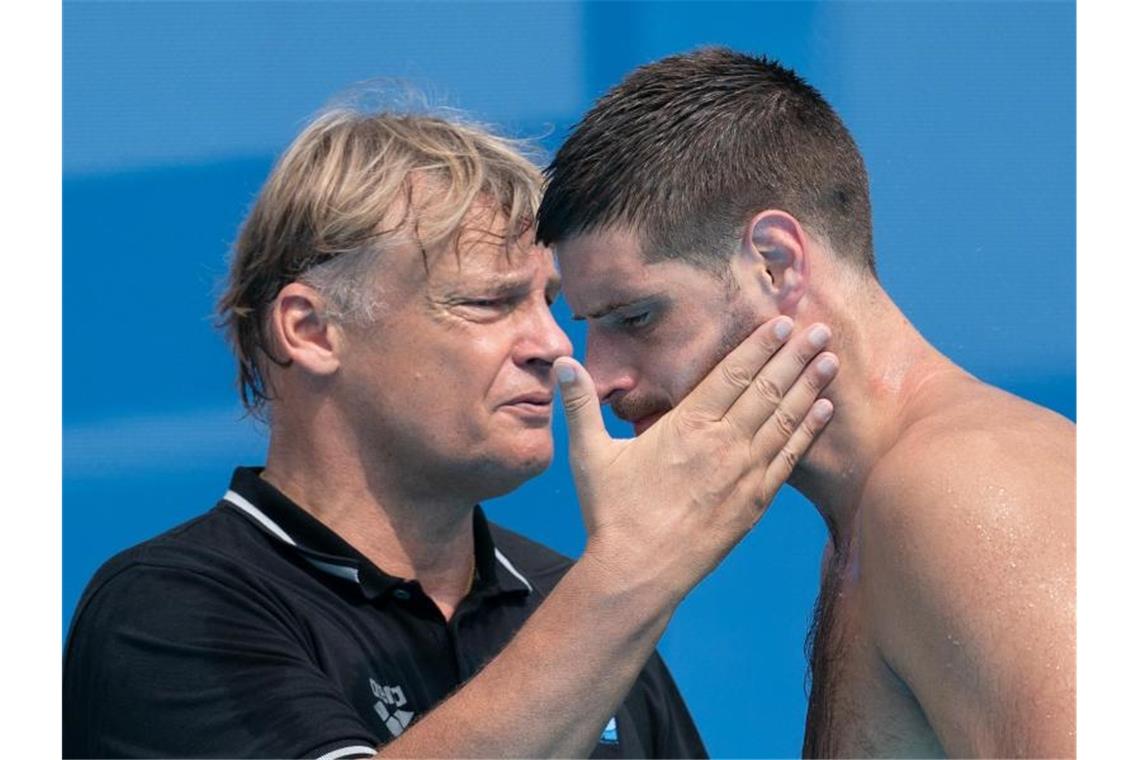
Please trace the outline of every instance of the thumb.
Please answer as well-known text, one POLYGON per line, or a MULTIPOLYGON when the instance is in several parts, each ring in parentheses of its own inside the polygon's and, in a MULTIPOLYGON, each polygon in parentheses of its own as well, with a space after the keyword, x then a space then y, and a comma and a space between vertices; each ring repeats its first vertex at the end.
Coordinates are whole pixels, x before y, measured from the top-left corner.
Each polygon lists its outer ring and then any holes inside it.
POLYGON ((584 367, 571 357, 565 356, 554 360, 554 371, 559 383, 569 436, 570 454, 577 464, 583 464, 604 446, 609 438, 604 426, 600 405, 592 379, 584 367))

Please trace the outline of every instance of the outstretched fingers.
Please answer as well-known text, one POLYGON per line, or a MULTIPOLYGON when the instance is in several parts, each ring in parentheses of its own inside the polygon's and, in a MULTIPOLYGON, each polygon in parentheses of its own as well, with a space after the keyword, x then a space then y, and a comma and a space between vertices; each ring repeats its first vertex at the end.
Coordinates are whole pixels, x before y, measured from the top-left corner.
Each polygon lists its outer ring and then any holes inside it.
MULTIPOLYGON (((775 451, 771 450, 772 437, 757 446, 754 440, 754 453, 759 448, 759 460, 767 463, 762 482, 762 492, 769 501, 777 490, 786 482, 809 448, 831 419, 834 413, 833 403, 827 399, 819 399, 811 403, 807 413, 801 416, 794 430, 775 451)), ((762 436, 763 431, 756 436, 762 436)))
POLYGON ((678 406, 678 411, 704 420, 717 421, 722 419, 728 411, 751 386, 760 371, 780 349, 791 334, 794 322, 788 317, 782 316, 762 324, 727 355, 715 367, 678 406))
POLYGON ((816 358, 830 339, 830 332, 826 326, 817 323, 798 334, 785 345, 762 367, 725 415, 724 419, 744 436, 751 438, 760 430, 776 425, 784 433, 782 443, 793 433, 795 424, 818 394, 831 378, 838 366, 834 355, 827 354, 831 359, 816 358))
POLYGON ((741 482, 737 493, 747 498, 748 507, 737 515, 743 522, 744 530, 750 529, 763 517, 778 491, 785 483, 810 447, 832 418, 834 411, 833 403, 827 399, 817 399, 813 396, 804 410, 797 404, 789 408, 787 422, 792 428, 789 432, 773 436, 771 430, 758 432, 752 442, 751 459, 753 466, 741 482), (777 441, 775 447, 771 445, 773 440, 777 441))

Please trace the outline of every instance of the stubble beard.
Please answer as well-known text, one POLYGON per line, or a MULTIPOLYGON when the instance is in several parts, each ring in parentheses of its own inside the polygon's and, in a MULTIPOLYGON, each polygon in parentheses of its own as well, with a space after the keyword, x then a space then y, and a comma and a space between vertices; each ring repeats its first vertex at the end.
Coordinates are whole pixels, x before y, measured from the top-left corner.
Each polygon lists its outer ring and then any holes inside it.
MULTIPOLYGON (((760 323, 760 316, 742 299, 731 300, 722 323, 722 329, 714 351, 700 362, 694 365, 692 370, 679 384, 683 389, 677 401, 687 396, 716 365, 754 331, 760 323)), ((673 403, 662 395, 626 395, 612 402, 611 407, 616 416, 628 422, 632 422, 653 414, 664 413, 673 408, 673 403)))

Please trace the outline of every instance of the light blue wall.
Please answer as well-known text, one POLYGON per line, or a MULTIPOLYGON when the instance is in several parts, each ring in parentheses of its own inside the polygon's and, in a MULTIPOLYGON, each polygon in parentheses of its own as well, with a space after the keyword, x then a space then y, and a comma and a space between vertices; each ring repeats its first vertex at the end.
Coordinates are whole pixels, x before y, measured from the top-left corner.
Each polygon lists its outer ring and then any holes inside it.
MULTIPOLYGON (((354 82, 379 77, 409 77, 434 97, 555 148, 592 100, 635 65, 708 42, 769 54, 796 68, 823 91, 849 123, 866 156, 871 177, 880 272, 889 291, 936 346, 983 378, 1075 418, 1075 15, 1072 3, 429 3, 64 3, 64 623, 89 576, 110 554, 208 508, 222 492, 233 464, 260 462, 264 437, 241 416, 232 392, 232 365, 210 318, 228 244, 274 157, 328 96, 354 82)), ((813 508, 795 493, 785 492, 749 539, 681 606, 661 646, 714 755, 797 755, 805 709, 803 648, 824 532, 813 508)), ((490 506, 492 517, 572 555, 584 543, 568 470, 561 458, 546 474, 490 506)), ((560 303, 555 310, 581 351, 583 334, 560 303)))

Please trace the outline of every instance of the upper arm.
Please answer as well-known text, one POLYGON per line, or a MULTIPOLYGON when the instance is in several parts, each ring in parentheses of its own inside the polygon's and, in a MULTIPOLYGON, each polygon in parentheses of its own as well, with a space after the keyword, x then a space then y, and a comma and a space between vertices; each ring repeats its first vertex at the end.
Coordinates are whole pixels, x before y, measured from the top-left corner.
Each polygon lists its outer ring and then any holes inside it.
POLYGON ((65 754, 69 756, 317 756, 349 747, 376 747, 375 739, 335 683, 314 662, 272 609, 250 594, 221 580, 189 570, 145 565, 127 569, 105 583, 79 612, 68 643, 64 677, 65 754))
POLYGON ((911 689, 947 752, 952 755, 1043 756, 1072 755, 1075 751, 1075 614, 1074 487, 1071 447, 1062 441, 972 432, 923 441, 920 449, 902 450, 869 487, 861 523, 864 570, 876 640, 886 661, 911 689))

